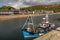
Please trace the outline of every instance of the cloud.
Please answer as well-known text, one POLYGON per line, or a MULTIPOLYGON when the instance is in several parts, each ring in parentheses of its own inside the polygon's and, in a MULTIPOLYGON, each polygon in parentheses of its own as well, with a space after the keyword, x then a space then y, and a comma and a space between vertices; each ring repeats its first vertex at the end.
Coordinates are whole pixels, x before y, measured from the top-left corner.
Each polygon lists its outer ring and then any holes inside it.
POLYGON ((25 5, 22 3, 19 2, 15 3, 11 4, 13 5, 9 5, 17 9, 25 7, 29 7, 31 5, 25 5))
POLYGON ((44 4, 49 4, 56 3, 60 2, 60 0, 19 0, 15 3, 11 5, 16 8, 22 7, 26 7, 35 5, 44 4))
POLYGON ((35 5, 44 4, 51 4, 56 3, 60 3, 60 0, 0 0, 0 4, 1 3, 5 5, 14 7, 18 9, 22 7, 26 7, 35 5))

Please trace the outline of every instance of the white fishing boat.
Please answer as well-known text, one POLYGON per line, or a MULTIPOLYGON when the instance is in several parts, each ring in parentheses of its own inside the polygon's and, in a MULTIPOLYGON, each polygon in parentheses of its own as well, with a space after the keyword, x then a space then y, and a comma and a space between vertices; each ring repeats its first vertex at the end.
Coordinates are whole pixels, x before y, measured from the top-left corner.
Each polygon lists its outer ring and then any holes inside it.
POLYGON ((43 20, 40 24, 39 22, 40 28, 41 28, 45 31, 51 30, 56 26, 54 24, 49 21, 50 20, 49 17, 49 12, 46 12, 46 15, 44 19, 43 17, 43 20))

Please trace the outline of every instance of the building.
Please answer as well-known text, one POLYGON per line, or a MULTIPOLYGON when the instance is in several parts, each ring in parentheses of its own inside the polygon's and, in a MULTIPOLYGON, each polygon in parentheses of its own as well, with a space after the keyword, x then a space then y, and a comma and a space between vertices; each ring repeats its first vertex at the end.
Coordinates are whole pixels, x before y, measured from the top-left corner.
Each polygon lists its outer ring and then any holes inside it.
POLYGON ((15 13, 11 10, 0 10, 0 15, 10 15, 15 13))
POLYGON ((8 15, 19 14, 19 10, 16 9, 12 7, 13 8, 11 8, 8 10, 0 9, 0 15, 8 15))

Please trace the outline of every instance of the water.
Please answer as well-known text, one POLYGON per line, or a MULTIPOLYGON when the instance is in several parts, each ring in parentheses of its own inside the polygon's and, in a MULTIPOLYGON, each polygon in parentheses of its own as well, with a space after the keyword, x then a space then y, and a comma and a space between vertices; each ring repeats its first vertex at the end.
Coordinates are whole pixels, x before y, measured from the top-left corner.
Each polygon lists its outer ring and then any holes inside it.
MULTIPOLYGON (((22 35, 21 29, 26 20, 26 18, 21 18, 23 19, 16 18, 18 19, 9 20, 0 22, 0 40, 24 40, 23 34, 22 35)), ((60 22, 57 22, 52 19, 59 18, 60 18, 60 15, 58 13, 57 15, 49 16, 50 22, 54 23, 56 26, 57 27, 59 27, 60 26, 60 22)), ((36 25, 37 25, 42 21, 42 17, 45 17, 43 16, 39 17, 33 17, 34 23, 36 25)), ((35 38, 27 38, 29 39, 26 38, 25 40, 33 40, 35 38)))
MULTIPOLYGON (((7 20, 7 21, 0 22, 0 40, 24 40, 23 37, 22 33, 20 29, 21 29, 22 26, 20 26, 24 24, 25 21, 24 21, 24 19, 13 19, 13 20, 7 20)), ((26 19, 26 18, 25 18, 26 19)))

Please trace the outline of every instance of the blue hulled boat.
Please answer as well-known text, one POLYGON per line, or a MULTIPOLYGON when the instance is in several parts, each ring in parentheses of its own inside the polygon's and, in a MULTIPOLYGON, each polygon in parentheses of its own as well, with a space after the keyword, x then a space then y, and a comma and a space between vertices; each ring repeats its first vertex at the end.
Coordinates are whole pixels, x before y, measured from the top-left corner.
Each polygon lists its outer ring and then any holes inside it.
POLYGON ((26 38, 37 37, 41 36, 47 33, 48 32, 50 32, 52 28, 54 28, 55 25, 49 22, 48 19, 48 15, 47 13, 44 19, 43 17, 43 22, 39 23, 39 26, 38 27, 34 25, 33 20, 33 18, 31 14, 30 14, 27 19, 25 23, 22 28, 22 32, 24 37, 26 38))

